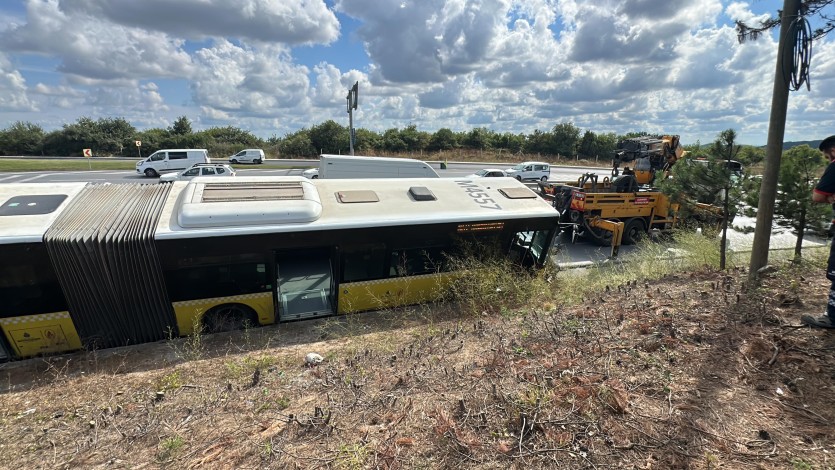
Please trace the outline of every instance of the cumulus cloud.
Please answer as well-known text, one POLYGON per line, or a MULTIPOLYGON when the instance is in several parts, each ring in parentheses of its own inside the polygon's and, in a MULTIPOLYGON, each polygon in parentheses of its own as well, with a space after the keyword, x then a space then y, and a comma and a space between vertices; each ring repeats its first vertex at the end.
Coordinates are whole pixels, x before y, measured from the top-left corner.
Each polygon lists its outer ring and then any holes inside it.
POLYGON ((19 72, 13 68, 11 63, 5 55, 0 54, 0 111, 35 111, 37 108, 27 95, 25 80, 19 72))
POLYGON ((181 49, 182 41, 143 29, 112 24, 74 10, 65 11, 59 1, 45 1, 29 1, 27 8, 27 22, 7 30, 0 35, 0 46, 7 51, 41 54, 59 58, 60 64, 58 68, 60 72, 81 77, 108 80, 136 77, 189 77, 193 68, 189 55, 181 49))
POLYGON ((322 0, 197 0, 79 0, 61 0, 58 5, 69 14, 87 15, 103 19, 129 27, 163 32, 170 36, 200 39, 222 37, 230 37, 288 44, 330 43, 339 37, 339 24, 337 18, 322 0))
POLYGON ((196 73, 192 86, 195 102, 200 103, 205 110, 210 108, 227 113, 237 113, 245 115, 275 116, 281 109, 307 106, 309 102, 309 83, 307 67, 292 64, 284 48, 276 46, 266 46, 259 49, 254 49, 234 44, 226 40, 220 39, 211 46, 199 50, 194 54, 196 73))
MULTIPOLYGON (((56 123, 69 110, 84 115, 121 115, 138 125, 167 126, 179 115, 188 115, 196 125, 238 125, 262 136, 278 135, 332 119, 346 124, 345 95, 356 80, 360 82, 360 108, 353 114, 355 125, 377 130, 413 124, 428 132, 444 127, 462 131, 485 125, 499 132, 530 132, 568 121, 596 132, 676 132, 687 141, 711 141, 719 131, 735 126, 742 139, 765 141, 777 44, 772 34, 739 45, 732 21, 755 22, 774 13, 752 0, 666 0, 389 0, 179 0, 14 0, 26 5, 25 14, 0 10, 0 51, 0 110, 34 111, 56 123), (369 63, 353 63, 338 46, 361 47, 369 63), (44 58, 34 67, 19 66, 31 57, 44 58)), ((786 135, 832 133, 835 80, 835 47, 830 37, 816 43, 812 69, 813 91, 792 93, 786 135)))

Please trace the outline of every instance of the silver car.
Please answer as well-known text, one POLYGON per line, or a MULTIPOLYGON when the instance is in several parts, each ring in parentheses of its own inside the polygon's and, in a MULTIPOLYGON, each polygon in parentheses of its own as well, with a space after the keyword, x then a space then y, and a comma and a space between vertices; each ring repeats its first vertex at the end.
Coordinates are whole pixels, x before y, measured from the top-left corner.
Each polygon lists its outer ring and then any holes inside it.
POLYGON ((236 175, 236 171, 230 166, 225 164, 203 163, 198 163, 178 173, 170 173, 160 176, 160 182, 168 182, 188 180, 198 176, 219 176, 221 177, 228 176, 232 177, 236 175))

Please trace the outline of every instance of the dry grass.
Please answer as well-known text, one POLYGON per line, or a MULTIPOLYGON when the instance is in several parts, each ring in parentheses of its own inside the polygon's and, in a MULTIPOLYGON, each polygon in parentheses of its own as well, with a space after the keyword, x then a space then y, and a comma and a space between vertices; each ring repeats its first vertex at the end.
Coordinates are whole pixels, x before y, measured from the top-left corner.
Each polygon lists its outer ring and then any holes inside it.
MULTIPOLYGON (((717 273, 712 267, 645 278, 605 283, 602 273, 580 303, 561 302, 566 288, 577 289, 579 275, 526 279, 543 291, 531 304, 503 304, 500 296, 472 310, 460 311, 455 303, 288 324, 202 338, 199 357, 188 356, 189 340, 19 362, 3 366, 4 395, 0 407, 3 465, 18 468, 462 468, 832 468, 835 371, 835 334, 795 327, 799 313, 822 311, 828 287, 818 257, 802 265, 786 264, 748 294, 742 268, 717 273), (303 357, 313 350, 327 359, 316 367, 305 367, 303 357)), ((531 295, 522 286, 516 294, 531 295)))

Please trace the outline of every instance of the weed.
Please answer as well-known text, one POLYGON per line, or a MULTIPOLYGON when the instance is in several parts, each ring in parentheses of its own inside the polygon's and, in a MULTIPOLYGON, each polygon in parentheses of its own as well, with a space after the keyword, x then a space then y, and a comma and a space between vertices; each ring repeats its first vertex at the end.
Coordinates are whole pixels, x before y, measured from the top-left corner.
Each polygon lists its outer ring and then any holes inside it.
POLYGON ((346 444, 341 446, 340 446, 335 462, 337 468, 346 469, 359 469, 364 468, 371 451, 367 444, 362 445, 358 444, 346 444))
POLYGON ((179 434, 171 437, 167 438, 160 442, 159 446, 158 461, 165 462, 170 460, 184 447, 185 443, 184 439, 179 434))
POLYGON ((707 452, 704 455, 706 467, 709 469, 716 468, 714 467, 718 466, 719 461, 718 457, 711 453, 707 452))
POLYGON ((175 390, 183 386, 182 378, 179 370, 173 372, 162 377, 157 383, 157 390, 164 391, 168 391, 175 390))
POLYGON ((793 459, 791 460, 792 468, 795 470, 812 470, 813 466, 802 459, 793 459))
POLYGON ((192 361, 201 359, 205 353, 205 345, 203 341, 204 329, 202 321, 202 312, 198 312, 192 319, 192 334, 182 340, 176 339, 174 332, 169 326, 168 332, 169 344, 178 358, 187 361, 192 361))

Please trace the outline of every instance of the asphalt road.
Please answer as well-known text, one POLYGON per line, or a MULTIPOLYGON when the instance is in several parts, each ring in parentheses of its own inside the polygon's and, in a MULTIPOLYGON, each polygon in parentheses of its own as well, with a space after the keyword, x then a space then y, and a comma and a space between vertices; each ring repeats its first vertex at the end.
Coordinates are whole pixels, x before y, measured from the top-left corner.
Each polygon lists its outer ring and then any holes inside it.
MULTIPOLYGON (((0 173, 0 183, 28 183, 32 182, 47 183, 63 182, 138 183, 156 183, 159 178, 149 178, 130 170, 101 170, 97 171, 51 171, 4 173, 0 173)), ((304 169, 318 166, 318 162, 313 160, 269 160, 262 165, 234 165, 240 175, 286 176, 290 175, 300 176, 304 169)), ((458 163, 452 162, 447 164, 447 169, 440 169, 440 163, 430 163, 442 177, 456 178, 470 175, 483 168, 490 167, 508 168, 508 166, 501 166, 478 163, 458 163)), ((594 172, 604 175, 609 175, 609 168, 576 167, 566 166, 552 166, 550 181, 576 181, 583 173, 594 172)))

